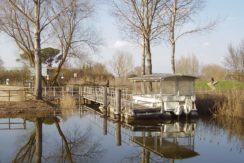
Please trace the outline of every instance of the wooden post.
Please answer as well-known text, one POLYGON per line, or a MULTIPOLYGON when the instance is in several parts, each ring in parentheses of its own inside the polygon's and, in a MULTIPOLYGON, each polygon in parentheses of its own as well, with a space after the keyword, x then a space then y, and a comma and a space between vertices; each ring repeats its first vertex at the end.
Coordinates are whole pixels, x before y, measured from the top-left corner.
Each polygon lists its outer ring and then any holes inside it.
POLYGON ((64 97, 64 87, 62 87, 62 97, 64 97))
POLYGON ((107 127, 108 129, 107 122, 107 117, 105 115, 103 118, 103 135, 107 135, 107 127))
POLYGON ((80 109, 81 99, 81 86, 79 86, 79 91, 78 95, 79 97, 79 101, 78 104, 79 102, 79 107, 80 109))
POLYGON ((155 94, 158 94, 158 83, 159 82, 155 81, 155 94))
POLYGON ((11 123, 10 118, 8 119, 9 123, 9 129, 11 129, 11 123))
POLYGON ((26 90, 24 90, 24 101, 26 101, 26 90))
POLYGON ((106 111, 107 107, 107 87, 105 87, 107 86, 103 87, 103 109, 105 109, 106 111))
POLYGON ((26 121, 25 119, 23 125, 24 129, 26 129, 26 121))
POLYGON ((134 88, 134 94, 137 95, 137 88, 136 81, 133 82, 134 88))
POLYGON ((121 126, 120 122, 117 122, 116 125, 115 131, 116 129, 115 134, 116 144, 117 146, 121 146, 121 126))
POLYGON ((45 87, 44 90, 44 95, 46 98, 47 94, 47 87, 45 87))
POLYGON ((143 81, 143 94, 147 94, 147 87, 145 81, 143 81))
POLYGON ((8 95, 9 93, 8 100, 9 102, 10 100, 10 90, 9 88, 8 95))
POLYGON ((116 95, 115 93, 116 99, 116 103, 115 110, 114 114, 120 116, 121 112, 121 90, 120 89, 116 89, 116 95))
POLYGON ((73 84, 72 86, 72 97, 73 95, 73 90, 74 92, 73 84))

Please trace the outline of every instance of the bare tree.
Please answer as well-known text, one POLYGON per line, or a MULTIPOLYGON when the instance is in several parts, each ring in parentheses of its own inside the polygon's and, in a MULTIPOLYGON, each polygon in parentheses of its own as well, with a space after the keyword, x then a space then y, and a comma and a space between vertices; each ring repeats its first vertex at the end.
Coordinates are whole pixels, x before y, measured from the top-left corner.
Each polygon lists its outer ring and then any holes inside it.
POLYGON ((140 76, 141 74, 141 67, 139 66, 138 66, 134 67, 134 69, 130 72, 130 76, 140 76))
POLYGON ((173 73, 174 73, 176 72, 175 65, 176 41, 185 36, 192 34, 197 33, 198 33, 210 30, 216 25, 216 21, 211 22, 203 26, 196 27, 192 29, 184 29, 184 26, 192 21, 195 15, 203 8, 203 4, 204 0, 169 0, 166 4, 166 10, 162 15, 162 19, 164 19, 167 25, 166 32, 166 36, 169 43, 171 47, 171 65, 173 73))
POLYGON ((226 74, 225 70, 222 66, 215 64, 206 64, 208 65, 204 65, 202 68, 201 74, 203 78, 207 79, 208 80, 212 78, 214 78, 216 80, 223 80, 225 78, 225 74, 226 74))
POLYGON ((199 66, 199 61, 195 55, 193 54, 190 56, 184 56, 180 57, 177 61, 176 59, 176 73, 188 74, 193 75, 197 75, 199 74, 200 64, 199 66))
POLYGON ((133 59, 132 55, 131 55, 128 53, 120 51, 118 51, 113 57, 113 59, 111 61, 111 66, 114 72, 119 78, 123 77, 127 77, 128 73, 132 70, 134 66, 133 63, 133 59))
POLYGON ((114 15, 118 18, 122 30, 129 39, 135 41, 141 45, 142 49, 142 57, 141 64, 142 70, 141 75, 148 74, 152 74, 152 61, 151 46, 152 42, 159 40, 162 35, 163 28, 164 26, 160 17, 159 14, 163 9, 166 0, 125 0, 117 1, 113 0, 114 11, 114 15))
POLYGON ((240 45, 238 47, 234 47, 231 43, 228 48, 228 53, 225 57, 225 58, 224 62, 228 70, 233 73, 243 74, 244 72, 244 41, 242 41, 240 45))
POLYGON ((98 36, 94 30, 90 27, 85 25, 92 15, 94 11, 94 4, 89 0, 73 0, 71 1, 61 0, 57 2, 57 6, 53 7, 52 11, 55 13, 59 12, 60 8, 63 8, 71 3, 70 7, 66 9, 66 12, 62 12, 61 16, 54 20, 52 23, 55 35, 58 39, 58 43, 62 54, 62 58, 58 65, 57 73, 52 80, 52 84, 56 84, 55 83, 61 71, 62 66, 64 65, 68 57, 81 57, 87 54, 90 50, 92 51, 96 50, 96 45, 100 44, 100 40, 98 36))
POLYGON ((58 40, 60 48, 62 54, 62 58, 59 63, 57 74, 54 78, 52 84, 56 80, 63 65, 69 56, 76 56, 80 53, 85 53, 77 50, 79 46, 83 46, 83 49, 89 49, 85 47, 93 47, 95 41, 91 39, 95 35, 82 25, 89 17, 93 7, 89 0, 73 0, 69 1, 59 0, 10 0, 3 0, 0 12, 1 19, 0 30, 2 31, 12 38, 21 50, 27 55, 29 60, 35 67, 36 72, 35 91, 36 99, 42 99, 42 89, 41 58, 40 56, 41 46, 49 40, 53 41, 56 45, 58 40), (58 39, 53 39, 49 36, 57 36, 58 39))
POLYGON ((22 51, 27 54, 30 60, 35 66, 35 91, 36 99, 42 99, 42 75, 41 70, 42 68, 40 55, 41 47, 41 35, 44 30, 59 14, 49 16, 48 13, 47 7, 50 5, 51 1, 33 0, 23 0, 19 1, 15 0, 3 0, 1 10, 1 30, 13 39, 22 51))

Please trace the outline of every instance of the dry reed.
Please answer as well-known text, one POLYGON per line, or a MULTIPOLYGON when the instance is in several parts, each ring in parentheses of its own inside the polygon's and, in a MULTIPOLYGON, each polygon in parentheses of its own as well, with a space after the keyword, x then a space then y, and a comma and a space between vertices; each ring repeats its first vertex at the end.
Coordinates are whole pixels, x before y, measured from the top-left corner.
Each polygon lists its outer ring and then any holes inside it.
POLYGON ((76 107, 76 102, 74 98, 70 95, 67 95, 63 96, 60 100, 60 104, 61 114, 66 117, 73 114, 74 110, 76 107))
POLYGON ((224 92, 224 94, 223 94, 225 98, 221 102, 217 102, 216 104, 216 108, 217 108, 214 112, 214 116, 220 117, 227 117, 231 118, 238 117, 244 117, 243 113, 244 113, 243 109, 244 109, 242 105, 242 92, 240 91, 234 90, 230 90, 232 91, 224 92))

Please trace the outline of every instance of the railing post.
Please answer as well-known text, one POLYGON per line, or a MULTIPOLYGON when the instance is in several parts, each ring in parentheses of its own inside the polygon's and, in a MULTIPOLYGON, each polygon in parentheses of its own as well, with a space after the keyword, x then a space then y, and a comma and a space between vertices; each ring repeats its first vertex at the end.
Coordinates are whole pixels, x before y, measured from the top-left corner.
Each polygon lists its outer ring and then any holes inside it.
POLYGON ((72 95, 73 97, 74 86, 72 84, 72 95))
POLYGON ((121 89, 116 89, 115 92, 116 90, 115 94, 116 98, 116 103, 115 110, 114 114, 120 116, 121 112, 121 89))
POLYGON ((53 94, 55 98, 56 96, 56 90, 54 86, 53 88, 53 94))
POLYGON ((25 102, 27 98, 26 95, 26 90, 24 90, 24 98, 25 102))
POLYGON ((45 87, 44 90, 44 95, 46 98, 47 94, 47 87, 45 87))
POLYGON ((64 97, 64 87, 62 85, 62 91, 61 89, 62 93, 61 91, 62 97, 64 97))
MULTIPOLYGON (((79 100, 79 106, 80 106, 81 100, 81 86, 79 86, 79 94, 78 92, 79 100)), ((79 107, 79 108, 80 108, 80 107, 79 107)))

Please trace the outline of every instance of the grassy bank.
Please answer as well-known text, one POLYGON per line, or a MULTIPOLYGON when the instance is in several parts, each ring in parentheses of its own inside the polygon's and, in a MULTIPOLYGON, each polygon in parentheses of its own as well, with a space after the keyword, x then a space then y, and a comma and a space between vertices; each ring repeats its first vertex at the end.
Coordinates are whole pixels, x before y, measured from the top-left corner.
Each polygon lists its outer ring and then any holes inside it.
POLYGON ((229 81, 218 81, 215 85, 215 90, 212 90, 208 85, 209 81, 197 80, 195 85, 195 89, 197 93, 197 99, 196 104, 199 110, 200 115, 201 114, 214 114, 212 115, 217 116, 224 117, 222 116, 231 117, 240 117, 244 118, 244 105, 243 107, 244 101, 244 83, 242 82, 227 80, 229 81))
MULTIPOLYGON (((221 80, 223 81, 218 81, 216 85, 215 84, 216 91, 221 91, 238 90, 243 90, 244 92, 244 84, 243 82, 227 80, 221 80)), ((212 89, 208 86, 208 82, 210 81, 198 80, 197 80, 195 84, 195 89, 197 92, 202 91, 209 91, 212 89)))

